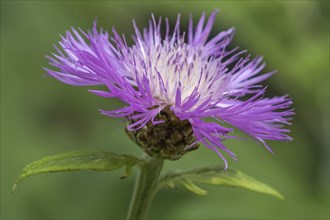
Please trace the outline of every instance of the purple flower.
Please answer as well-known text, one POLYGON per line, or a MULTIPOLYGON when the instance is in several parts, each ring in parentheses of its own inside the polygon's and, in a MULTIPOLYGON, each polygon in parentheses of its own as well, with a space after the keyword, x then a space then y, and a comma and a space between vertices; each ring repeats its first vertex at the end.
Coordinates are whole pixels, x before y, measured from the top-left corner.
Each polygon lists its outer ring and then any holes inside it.
POLYGON ((219 33, 209 40, 209 36, 218 11, 214 11, 205 24, 205 14, 203 14, 195 28, 191 16, 187 33, 180 31, 180 16, 178 16, 174 29, 170 31, 169 20, 165 18, 165 33, 161 33, 162 18, 157 21, 153 15, 148 27, 140 31, 133 20, 133 24, 135 32, 133 46, 127 45, 124 35, 120 36, 113 27, 113 38, 106 32, 97 30, 95 21, 92 30, 87 33, 73 29, 62 36, 59 44, 61 49, 55 46, 57 53, 47 57, 58 71, 45 69, 50 75, 67 84, 78 86, 107 85, 108 91, 90 90, 96 94, 106 98, 115 97, 127 104, 124 108, 109 111, 101 110, 102 114, 113 117, 125 117, 131 122, 126 128, 131 131, 137 131, 146 127, 147 123, 158 124, 164 123, 164 120, 157 120, 157 115, 166 108, 170 110, 179 120, 189 121, 196 141, 201 143, 218 154, 224 161, 227 169, 227 162, 221 153, 226 152, 236 160, 236 155, 223 145, 223 140, 234 137, 229 135, 233 130, 228 124, 241 130, 254 139, 259 141, 269 150, 266 140, 288 141, 292 139, 286 134, 289 130, 283 128, 283 124, 289 124, 290 116, 294 114, 290 106, 292 102, 287 96, 268 98, 263 98, 266 88, 258 84, 271 76, 274 72, 259 74, 265 66, 260 56, 252 59, 248 56, 242 57, 245 52, 237 49, 226 50, 234 35, 234 28, 219 33), (207 122, 202 119, 213 118, 213 122, 207 122))

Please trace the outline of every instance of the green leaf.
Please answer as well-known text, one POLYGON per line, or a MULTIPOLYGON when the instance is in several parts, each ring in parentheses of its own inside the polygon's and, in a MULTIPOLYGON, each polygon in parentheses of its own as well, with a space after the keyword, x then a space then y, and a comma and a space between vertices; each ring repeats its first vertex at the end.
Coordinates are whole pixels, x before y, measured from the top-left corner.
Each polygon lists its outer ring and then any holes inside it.
POLYGON ((199 195, 206 195, 207 191, 203 189, 196 185, 196 183, 201 183, 205 184, 216 185, 246 189, 248 190, 273 196, 279 199, 284 199, 283 195, 271 187, 266 184, 256 180, 253 178, 246 175, 239 171, 235 170, 229 169, 225 171, 222 167, 206 167, 183 172, 172 172, 167 174, 160 179, 158 187, 158 190, 165 186, 175 187, 176 184, 180 184, 190 191, 195 193, 199 195))
POLYGON ((18 183, 23 179, 32 175, 42 173, 58 172, 69 171, 86 170, 105 171, 110 171, 126 167, 124 176, 121 178, 124 178, 130 175, 133 166, 140 163, 139 159, 133 156, 127 155, 119 155, 114 153, 97 150, 79 150, 58 154, 53 156, 45 157, 39 160, 33 162, 24 167, 20 175, 18 176, 12 189, 13 193, 18 183))

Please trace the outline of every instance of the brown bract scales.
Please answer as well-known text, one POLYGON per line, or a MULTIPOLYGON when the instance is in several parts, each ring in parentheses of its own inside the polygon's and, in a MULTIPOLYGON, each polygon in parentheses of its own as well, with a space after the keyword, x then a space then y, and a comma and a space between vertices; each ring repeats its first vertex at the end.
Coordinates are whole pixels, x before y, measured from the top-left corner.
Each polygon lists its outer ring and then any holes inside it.
MULTIPOLYGON (((190 122, 187 120, 180 120, 170 109, 170 105, 161 111, 155 118, 155 121, 165 121, 159 124, 153 125, 151 121, 148 122, 145 127, 137 131, 128 131, 126 128, 126 131, 130 138, 140 146, 148 155, 152 156, 161 157, 165 159, 174 160, 181 158, 185 154, 190 151, 198 148, 198 144, 193 144, 196 140, 190 122)), ((129 123, 134 123, 131 119, 129 123)))

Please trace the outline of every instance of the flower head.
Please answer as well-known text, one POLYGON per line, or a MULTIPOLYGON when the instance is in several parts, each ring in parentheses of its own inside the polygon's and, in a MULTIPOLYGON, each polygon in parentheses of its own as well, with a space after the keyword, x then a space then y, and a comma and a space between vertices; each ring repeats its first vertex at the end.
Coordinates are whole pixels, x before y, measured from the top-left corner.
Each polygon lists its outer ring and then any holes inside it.
POLYGON ((50 75, 67 84, 78 86, 107 85, 108 91, 90 90, 95 94, 107 98, 117 98, 127 104, 123 108, 109 111, 101 110, 102 114, 113 117, 126 117, 129 122, 127 129, 141 145, 146 144, 152 149, 146 153, 159 152, 156 148, 163 148, 157 145, 167 145, 166 139, 173 139, 172 148, 164 153, 164 148, 160 151, 171 160, 177 158, 171 153, 173 149, 180 148, 183 153, 197 147, 197 143, 201 143, 218 154, 224 161, 227 168, 227 163, 222 153, 226 153, 236 160, 236 155, 223 145, 223 140, 234 137, 229 135, 233 130, 232 126, 238 128, 254 139, 260 142, 269 150, 266 140, 288 141, 292 139, 286 134, 289 130, 283 128, 283 124, 289 124, 290 116, 294 114, 290 106, 293 102, 285 96, 270 98, 263 98, 266 88, 259 83, 271 76, 274 72, 260 74, 265 65, 260 56, 252 59, 248 56, 242 57, 245 52, 237 49, 226 50, 234 35, 234 28, 221 32, 209 40, 209 36, 218 11, 214 11, 205 23, 206 17, 203 13, 195 28, 191 16, 187 33, 180 31, 180 16, 178 16, 174 29, 170 29, 169 21, 165 18, 165 33, 161 32, 162 19, 156 20, 154 15, 149 22, 149 26, 141 32, 133 20, 135 34, 133 38, 135 43, 131 46, 127 45, 124 35, 120 36, 113 27, 111 38, 107 32, 97 30, 96 21, 92 30, 87 33, 73 29, 67 32, 61 39, 59 43, 61 49, 55 46, 58 53, 48 57, 52 66, 56 67, 58 71, 45 69, 50 75), (156 136, 154 142, 150 141, 148 135, 156 136), (202 120, 213 117, 213 122, 202 120), (180 144, 173 144, 176 140, 180 144))

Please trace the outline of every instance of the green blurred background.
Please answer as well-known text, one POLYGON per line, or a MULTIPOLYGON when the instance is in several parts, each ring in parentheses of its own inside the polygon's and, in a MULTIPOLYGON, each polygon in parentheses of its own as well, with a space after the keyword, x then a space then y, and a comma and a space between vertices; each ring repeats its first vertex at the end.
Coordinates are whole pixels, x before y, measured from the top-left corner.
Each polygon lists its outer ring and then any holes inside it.
MULTIPOLYGON (((109 30, 114 26, 128 37, 133 33, 131 22, 134 17, 141 28, 146 25, 151 13, 157 16, 168 17, 174 22, 178 13, 182 14, 182 29, 186 29, 189 13, 193 13, 195 20, 205 11, 209 15, 214 8, 220 9, 212 34, 233 26, 238 29, 232 45, 238 45, 249 50, 253 55, 264 55, 268 70, 276 69, 280 72, 267 81, 271 95, 282 95, 287 93, 294 99, 296 112, 292 128, 292 136, 295 140, 289 143, 270 142, 276 155, 272 155, 253 141, 227 141, 226 145, 239 155, 239 162, 229 161, 231 166, 273 186, 285 195, 286 201, 281 201, 271 197, 237 189, 206 186, 210 194, 205 197, 194 195, 179 187, 175 190, 165 189, 158 194, 154 201, 150 215, 154 219, 329 219, 329 1, 195 1, 169 2, 71 1, 1 1, 1 219, 122 219, 126 213, 134 181, 134 175, 121 181, 122 170, 114 172, 78 172, 37 175, 24 181, 12 196, 11 187, 15 178, 26 164, 45 156, 80 148, 98 148, 120 153, 140 155, 140 151, 125 135, 122 119, 114 119, 100 115, 96 109, 114 109, 123 105, 119 101, 100 98, 87 92, 87 88, 67 86, 50 77, 45 77, 42 67, 49 66, 44 56, 55 50, 51 46, 59 40, 59 34, 73 26, 86 30, 91 28, 93 20, 97 17, 100 27, 109 30)), ((221 158, 202 146, 198 151, 192 152, 176 162, 167 162, 165 169, 184 169, 207 165, 222 164, 221 158)))

